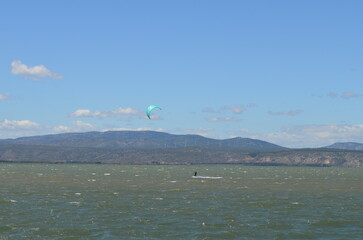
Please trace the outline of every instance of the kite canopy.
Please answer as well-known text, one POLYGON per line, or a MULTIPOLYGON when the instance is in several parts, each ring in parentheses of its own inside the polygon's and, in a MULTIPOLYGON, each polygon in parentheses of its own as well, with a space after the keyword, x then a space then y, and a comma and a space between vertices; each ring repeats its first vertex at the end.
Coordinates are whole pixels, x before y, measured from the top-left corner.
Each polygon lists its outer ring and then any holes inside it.
POLYGON ((160 109, 161 111, 161 108, 155 105, 151 105, 147 108, 146 113, 147 117, 150 119, 151 119, 150 116, 151 111, 156 108, 160 109))

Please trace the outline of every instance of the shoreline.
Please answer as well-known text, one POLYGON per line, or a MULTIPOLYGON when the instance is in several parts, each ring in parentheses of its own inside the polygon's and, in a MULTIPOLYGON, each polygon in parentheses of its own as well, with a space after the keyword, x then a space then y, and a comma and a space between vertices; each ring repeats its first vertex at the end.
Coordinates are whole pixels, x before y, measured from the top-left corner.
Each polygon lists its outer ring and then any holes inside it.
POLYGON ((0 160, 0 165, 3 164, 50 164, 55 165, 59 164, 64 165, 77 165, 75 164, 84 165, 123 165, 146 166, 192 166, 215 165, 215 166, 222 165, 228 165, 232 166, 233 165, 246 166, 269 167, 308 167, 329 168, 362 168, 363 166, 358 166, 354 167, 350 166, 340 166, 324 164, 301 164, 297 165, 277 163, 276 164, 270 163, 227 163, 223 162, 217 163, 113 163, 91 162, 48 162, 38 161, 34 162, 26 161, 6 161, 0 160))

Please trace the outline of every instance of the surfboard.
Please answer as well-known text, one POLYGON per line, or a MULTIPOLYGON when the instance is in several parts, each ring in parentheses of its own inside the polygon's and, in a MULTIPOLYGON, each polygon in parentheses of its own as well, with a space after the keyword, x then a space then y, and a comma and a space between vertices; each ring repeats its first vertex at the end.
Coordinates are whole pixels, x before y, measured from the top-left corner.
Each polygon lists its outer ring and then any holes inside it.
POLYGON ((221 179, 224 177, 220 177, 206 176, 192 176, 192 178, 197 179, 221 179))

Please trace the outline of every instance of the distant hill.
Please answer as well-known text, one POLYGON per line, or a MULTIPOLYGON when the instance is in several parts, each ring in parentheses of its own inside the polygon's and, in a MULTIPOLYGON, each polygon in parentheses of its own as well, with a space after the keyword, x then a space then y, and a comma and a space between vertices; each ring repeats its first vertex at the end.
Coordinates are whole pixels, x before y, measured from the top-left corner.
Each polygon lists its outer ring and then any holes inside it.
POLYGON ((351 151, 331 149, 312 149, 290 150, 267 152, 249 152, 232 149, 228 150, 199 148, 200 147, 180 148, 148 149, 111 149, 89 148, 64 147, 24 145, 0 145, 0 162, 53 163, 91 163, 134 164, 183 164, 187 165, 194 164, 238 164, 260 166, 317 166, 328 167, 332 166, 341 167, 363 167, 363 151, 351 151))
POLYGON ((14 139, 0 140, 0 145, 7 144, 36 145, 48 146, 69 147, 103 148, 106 149, 154 149, 190 147, 195 147, 227 149, 237 149, 247 151, 266 151, 283 150, 283 147, 270 143, 264 141, 246 138, 235 138, 220 140, 208 138, 197 135, 176 135, 167 133, 151 131, 109 131, 105 132, 96 132, 74 133, 69 133, 29 137, 25 137, 14 139))
POLYGON ((106 132, 69 133, 0 140, 0 162, 23 162, 32 163, 36 162, 49 163, 102 163, 125 164, 233 164, 256 165, 287 166, 330 166, 363 167, 363 151, 328 148, 306 149, 290 149, 260 140, 245 138, 234 138, 222 140, 213 139, 195 135, 177 135, 159 132, 147 131, 112 131, 106 132))
POLYGON ((363 145, 362 143, 350 142, 340 142, 324 147, 326 148, 333 149, 337 149, 352 150, 363 151, 363 145))

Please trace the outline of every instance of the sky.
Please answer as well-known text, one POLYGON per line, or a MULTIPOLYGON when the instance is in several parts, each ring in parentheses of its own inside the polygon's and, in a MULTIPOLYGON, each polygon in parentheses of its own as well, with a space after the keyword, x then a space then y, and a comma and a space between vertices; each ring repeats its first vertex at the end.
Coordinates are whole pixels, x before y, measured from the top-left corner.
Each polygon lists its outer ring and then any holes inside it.
POLYGON ((2 0, 0 11, 0 139, 70 132, 121 130, 152 130, 178 134, 195 134, 218 139, 237 137, 255 138, 288 147, 300 148, 325 146, 337 142, 363 142, 363 0, 230 0, 226 1, 206 0, 123 0, 91 1, 2 0), (153 110, 151 120, 146 117, 145 110, 151 103, 162 108, 153 110))

